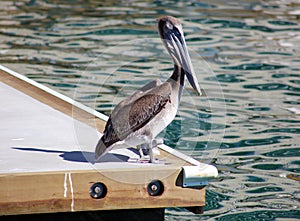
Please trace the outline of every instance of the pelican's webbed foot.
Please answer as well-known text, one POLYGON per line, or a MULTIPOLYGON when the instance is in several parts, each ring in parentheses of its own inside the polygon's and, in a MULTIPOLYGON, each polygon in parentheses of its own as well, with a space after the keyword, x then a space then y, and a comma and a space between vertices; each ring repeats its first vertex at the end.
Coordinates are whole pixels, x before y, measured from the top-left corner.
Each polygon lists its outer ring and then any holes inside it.
POLYGON ((160 144, 163 144, 163 139, 154 139, 149 145, 148 143, 139 145, 138 148, 140 155, 140 157, 139 162, 143 163, 147 162, 154 163, 159 163, 159 160, 155 156, 160 154, 158 148, 157 150, 157 146, 160 144))

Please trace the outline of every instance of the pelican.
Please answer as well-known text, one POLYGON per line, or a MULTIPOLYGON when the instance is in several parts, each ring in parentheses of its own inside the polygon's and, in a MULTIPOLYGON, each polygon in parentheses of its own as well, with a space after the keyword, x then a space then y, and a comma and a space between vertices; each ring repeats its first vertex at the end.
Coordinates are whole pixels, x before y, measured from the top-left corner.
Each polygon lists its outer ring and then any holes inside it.
POLYGON ((119 103, 114 109, 109 117, 104 130, 103 135, 97 143, 95 151, 95 156, 96 160, 108 152, 113 149, 124 148, 136 146, 140 149, 140 154, 142 155, 141 149, 146 147, 149 151, 150 162, 155 162, 155 160, 152 149, 156 146, 155 137, 172 122, 176 115, 185 81, 185 75, 190 84, 197 94, 201 96, 201 91, 195 74, 187 48, 183 32, 182 26, 178 20, 171 16, 165 16, 157 19, 158 27, 158 32, 162 41, 173 61, 174 65, 174 70, 171 76, 163 83, 159 80, 155 80, 147 84, 130 96, 119 103))

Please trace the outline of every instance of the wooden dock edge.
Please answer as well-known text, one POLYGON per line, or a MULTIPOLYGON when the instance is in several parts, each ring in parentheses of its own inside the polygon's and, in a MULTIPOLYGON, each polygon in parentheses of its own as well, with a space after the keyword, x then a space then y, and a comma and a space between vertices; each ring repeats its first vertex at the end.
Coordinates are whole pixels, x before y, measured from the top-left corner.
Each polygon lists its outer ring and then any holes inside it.
MULTIPOLYGON (((150 181, 141 184, 123 183, 111 179, 96 171, 80 171, 37 173, 0 175, 0 180, 1 185, 0 194, 0 215, 10 215, 40 213, 72 212, 79 211, 112 210, 129 209, 152 208, 181 207, 205 206, 205 187, 201 188, 183 188, 179 186, 173 180, 177 180, 181 171, 179 170, 167 177, 161 179, 164 189, 161 195, 153 196, 149 194, 147 189, 150 181), (91 187, 98 182, 105 184, 107 191, 106 195, 102 198, 97 199, 92 197, 90 194, 91 187)), ((124 172, 124 176, 143 176, 144 171, 135 171, 135 173, 129 172, 124 172)), ((154 176, 156 172, 148 171, 148 176, 152 173, 154 176)))
MULTIPOLYGON (((0 216, 7 215, 51 213, 108 210, 128 210, 146 208, 150 209, 170 207, 189 207, 194 209, 198 209, 205 205, 205 186, 191 187, 182 188, 184 186, 178 184, 178 179, 182 179, 182 169, 180 166, 176 168, 168 167, 163 171, 168 174, 160 180, 165 190, 160 195, 154 196, 149 194, 148 189, 148 183, 154 180, 159 170, 122 171, 122 176, 137 177, 143 178, 148 173, 144 183, 136 184, 119 182, 110 178, 103 173, 94 170, 82 171, 60 171, 37 173, 16 173, 0 174, 0 216), (91 197, 90 192, 92 185, 99 182, 104 183, 107 187, 107 191, 106 196, 98 199, 91 197)), ((34 98, 43 103, 48 105, 61 112, 102 131, 104 127, 107 116, 101 114, 69 98, 0 65, 0 81, 34 98)), ((199 165, 199 162, 190 157, 186 156, 163 145, 161 148, 165 153, 174 155, 184 162, 180 165, 199 165)))

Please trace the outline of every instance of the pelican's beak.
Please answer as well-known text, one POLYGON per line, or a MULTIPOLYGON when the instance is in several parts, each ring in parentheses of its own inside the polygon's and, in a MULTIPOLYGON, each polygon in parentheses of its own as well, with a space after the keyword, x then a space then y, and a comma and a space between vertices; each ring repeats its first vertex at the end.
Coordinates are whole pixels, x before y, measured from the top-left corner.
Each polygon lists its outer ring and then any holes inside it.
POLYGON ((197 93, 198 95, 202 95, 193 67, 187 48, 186 44, 181 25, 176 25, 173 29, 169 29, 168 31, 164 33, 162 37, 166 46, 174 61, 178 66, 182 67, 187 77, 190 84, 197 93))

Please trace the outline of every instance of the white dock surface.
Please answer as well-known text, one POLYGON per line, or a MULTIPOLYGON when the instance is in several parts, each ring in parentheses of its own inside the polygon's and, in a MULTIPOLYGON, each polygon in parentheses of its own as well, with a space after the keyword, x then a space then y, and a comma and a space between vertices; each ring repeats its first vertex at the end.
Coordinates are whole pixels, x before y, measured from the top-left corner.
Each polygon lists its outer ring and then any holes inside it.
MULTIPOLYGON (((126 163, 129 157, 134 158, 138 157, 135 152, 127 149, 119 150, 116 154, 110 153, 99 162, 94 163, 94 148, 101 134, 95 129, 54 109, 15 89, 7 85, 0 82, 0 100, 1 104, 0 109, 0 173, 31 172, 59 171, 78 170, 103 169, 111 169, 119 167, 126 168, 138 167, 135 163, 126 163)), ((148 164, 139 164, 139 166, 156 166, 148 164)))

